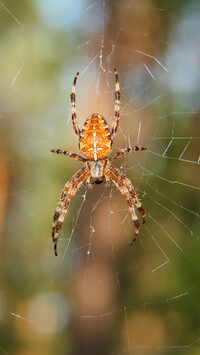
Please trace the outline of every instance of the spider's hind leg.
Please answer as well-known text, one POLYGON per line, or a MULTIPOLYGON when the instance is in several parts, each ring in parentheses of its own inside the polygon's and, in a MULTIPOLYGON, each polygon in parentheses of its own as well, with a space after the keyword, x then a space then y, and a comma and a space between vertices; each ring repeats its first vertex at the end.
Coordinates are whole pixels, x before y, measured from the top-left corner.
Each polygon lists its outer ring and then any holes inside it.
POLYGON ((77 121, 76 108, 76 84, 79 73, 78 71, 74 78, 72 89, 70 97, 71 101, 71 117, 74 130, 76 134, 80 137, 81 130, 77 121))
POLYGON ((120 115, 120 86, 118 78, 118 73, 116 69, 114 69, 115 79, 115 97, 114 114, 114 121, 112 125, 111 132, 111 136, 112 142, 115 137, 119 125, 120 115))

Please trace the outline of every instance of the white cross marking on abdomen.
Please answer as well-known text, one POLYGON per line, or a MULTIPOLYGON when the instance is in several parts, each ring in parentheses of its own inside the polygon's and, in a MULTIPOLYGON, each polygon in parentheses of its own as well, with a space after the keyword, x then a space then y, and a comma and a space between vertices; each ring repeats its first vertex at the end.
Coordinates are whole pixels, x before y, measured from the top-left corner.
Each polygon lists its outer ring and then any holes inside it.
MULTIPOLYGON (((94 156, 94 160, 96 161, 98 157, 97 154, 98 153, 97 150, 97 144, 96 140, 94 140, 93 144, 94 156)), ((96 132, 92 132, 94 133, 92 134, 94 138, 96 137, 96 132)))

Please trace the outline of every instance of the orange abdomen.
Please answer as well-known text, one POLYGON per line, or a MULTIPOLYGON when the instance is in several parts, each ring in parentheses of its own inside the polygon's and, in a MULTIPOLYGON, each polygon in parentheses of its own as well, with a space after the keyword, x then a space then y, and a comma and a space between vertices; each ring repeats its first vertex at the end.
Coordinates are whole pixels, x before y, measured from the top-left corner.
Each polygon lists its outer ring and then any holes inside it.
POLYGON ((95 161, 103 158, 110 152, 111 146, 110 130, 105 120, 102 115, 98 114, 92 114, 85 122, 80 138, 79 143, 80 149, 83 154, 88 158, 95 161))

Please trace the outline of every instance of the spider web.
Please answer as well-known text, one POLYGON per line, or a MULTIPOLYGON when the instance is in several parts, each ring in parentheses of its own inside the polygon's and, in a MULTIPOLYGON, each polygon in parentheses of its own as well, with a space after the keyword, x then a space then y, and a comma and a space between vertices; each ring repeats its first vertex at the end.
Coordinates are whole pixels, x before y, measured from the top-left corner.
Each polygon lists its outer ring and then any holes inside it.
POLYGON ((61 0, 55 3, 50 0, 34 3, 24 0, 16 7, 12 1, 0 2, 2 63, 1 112, 1 199, 2 271, 0 301, 1 338, 0 353, 5 354, 65 354, 198 354, 200 349, 199 278, 199 148, 200 144, 199 103, 199 4, 196 0, 177 3, 171 1, 78 1, 71 5, 61 0), (81 125, 92 112, 101 112, 110 125, 113 118, 114 94, 114 67, 118 70, 121 89, 121 121, 111 154, 124 147, 138 145, 147 147, 148 151, 130 153, 114 164, 131 179, 147 215, 146 223, 141 226, 137 242, 130 248, 129 243, 133 235, 133 227, 126 202, 114 186, 97 185, 91 190, 82 187, 73 199, 60 234, 57 259, 53 254, 53 246, 50 238, 52 218, 59 194, 66 181, 81 167, 81 163, 62 156, 50 155, 51 148, 67 149, 78 153, 77 137, 73 131, 70 116, 70 93, 74 74, 80 72, 77 84, 77 115, 81 125))

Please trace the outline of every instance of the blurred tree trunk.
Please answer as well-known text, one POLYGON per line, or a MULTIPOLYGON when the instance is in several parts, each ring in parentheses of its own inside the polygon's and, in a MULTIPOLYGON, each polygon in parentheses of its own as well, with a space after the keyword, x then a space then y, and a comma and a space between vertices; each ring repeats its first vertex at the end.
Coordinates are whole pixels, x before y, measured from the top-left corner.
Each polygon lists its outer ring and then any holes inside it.
POLYGON ((1 148, 1 152, 3 152, 3 154, 1 154, 0 167, 1 174, 0 175, 0 196, 1 194, 0 203, 0 240, 2 240, 3 226, 4 228, 6 210, 8 199, 8 184, 9 186, 8 179, 9 181, 8 175, 9 177, 8 170, 8 158, 6 153, 3 148, 2 150, 1 148))
MULTIPOLYGON (((95 211, 95 213, 90 210, 88 206, 94 206, 100 198, 104 192, 106 186, 94 186, 93 190, 87 194, 87 212, 85 212, 81 222, 83 234, 79 236, 85 240, 85 244, 90 243, 89 236, 91 233, 90 223, 91 219, 91 213, 93 213, 93 222, 92 226, 95 230, 92 240, 92 246, 90 255, 85 254, 85 258, 82 262, 73 281, 72 293, 75 309, 73 323, 73 335, 74 341, 72 354, 90 355, 99 354, 107 354, 111 353, 112 341, 118 339, 115 329, 116 310, 123 308, 117 302, 119 292, 115 268, 115 264, 120 257, 123 250, 122 246, 127 245, 127 241, 123 236, 123 226, 119 223, 120 219, 119 214, 119 204, 117 212, 110 198, 103 199, 95 211), (113 251, 110 249, 113 242, 116 258, 113 258, 113 251), (115 211, 111 216, 110 210, 115 211)), ((141 1, 139 5, 134 1, 125 0, 120 2, 106 1, 107 11, 113 21, 108 21, 105 25, 103 32, 104 38, 102 58, 102 66, 107 69, 109 55, 112 51, 112 64, 109 69, 116 67, 119 73, 119 77, 123 78, 123 72, 129 70, 133 70, 134 65, 141 65, 142 62, 148 63, 151 59, 133 51, 136 49, 154 55, 158 52, 158 39, 160 28, 160 20, 159 13, 151 10, 155 5, 149 1, 141 1), (113 51, 113 47, 117 38, 117 43, 113 51), (123 31, 120 30, 122 25, 123 31), (144 36, 147 32, 148 36, 144 36)), ((90 99, 89 103, 92 109, 95 105, 92 100, 95 98, 94 91, 89 94, 90 99)), ((94 37, 93 44, 102 43, 101 33, 96 39, 94 37)), ((103 107, 110 107, 110 102, 105 102, 104 98, 103 107)), ((103 85, 98 90, 105 92, 103 85)), ((126 333, 123 328, 120 333, 126 333)), ((120 203, 124 203, 123 196, 120 203)), ((116 144, 120 147, 120 141, 116 144)), ((101 101, 101 94, 98 100, 101 101)), ((106 196, 110 195, 107 191, 106 196)), ((125 327, 125 321, 122 326, 125 327)))

